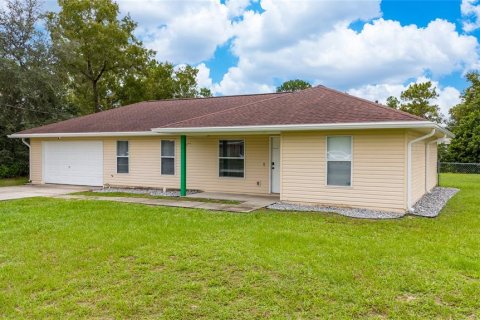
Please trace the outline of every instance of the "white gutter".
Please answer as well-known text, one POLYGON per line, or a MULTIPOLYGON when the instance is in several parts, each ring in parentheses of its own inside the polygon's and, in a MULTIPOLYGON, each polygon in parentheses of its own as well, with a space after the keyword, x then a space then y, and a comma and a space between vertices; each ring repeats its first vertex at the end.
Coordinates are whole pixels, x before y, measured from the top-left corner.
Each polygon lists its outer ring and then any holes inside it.
POLYGON ((73 133, 50 133, 16 134, 8 135, 9 138, 49 138, 70 137, 107 137, 130 136, 155 136, 159 134, 152 131, 134 131, 132 132, 95 132, 73 133))
POLYGON ((93 132, 71 133, 43 133, 21 134, 14 134, 7 136, 10 138, 50 138, 73 137, 108 137, 131 136, 155 136, 161 134, 176 134, 197 133, 201 134, 212 133, 267 133, 287 131, 324 130, 339 130, 362 129, 396 129, 434 128, 450 137, 455 137, 451 132, 430 121, 400 121, 396 122, 374 122, 352 123, 316 124, 284 125, 266 125, 244 126, 204 127, 174 128, 154 128, 149 131, 115 132, 93 132))
POLYGON ((409 212, 414 212, 412 200, 412 146, 416 143, 427 139, 435 135, 436 129, 434 129, 428 134, 420 137, 408 142, 407 151, 407 207, 409 212))
POLYGON ((30 149, 31 148, 30 144, 28 144, 25 140, 25 138, 22 138, 21 140, 23 144, 24 144, 30 149))
POLYGON ((197 133, 219 133, 252 132, 275 132, 294 131, 317 130, 339 130, 362 129, 396 129, 433 128, 449 136, 453 137, 454 135, 449 131, 430 121, 399 121, 395 122, 373 122, 351 123, 316 124, 282 125, 266 125, 244 126, 204 127, 163 128, 153 128, 152 131, 154 132, 166 134, 197 133))

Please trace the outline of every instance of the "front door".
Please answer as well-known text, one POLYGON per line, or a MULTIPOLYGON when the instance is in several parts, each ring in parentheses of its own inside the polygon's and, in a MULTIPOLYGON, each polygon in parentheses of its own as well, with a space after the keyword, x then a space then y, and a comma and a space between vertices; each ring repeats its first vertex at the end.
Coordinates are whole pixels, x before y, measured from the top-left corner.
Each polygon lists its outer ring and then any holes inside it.
POLYGON ((271 142, 270 144, 271 148, 270 152, 271 154, 270 159, 271 157, 271 192, 274 193, 280 193, 280 137, 271 137, 271 142))

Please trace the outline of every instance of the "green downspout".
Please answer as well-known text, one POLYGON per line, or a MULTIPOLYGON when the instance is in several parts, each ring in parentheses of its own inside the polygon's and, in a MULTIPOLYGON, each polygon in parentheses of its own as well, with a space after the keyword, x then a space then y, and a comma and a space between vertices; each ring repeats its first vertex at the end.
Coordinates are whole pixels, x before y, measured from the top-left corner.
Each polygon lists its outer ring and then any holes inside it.
POLYGON ((180 196, 186 196, 186 136, 182 134, 181 139, 181 164, 180 183, 180 196))

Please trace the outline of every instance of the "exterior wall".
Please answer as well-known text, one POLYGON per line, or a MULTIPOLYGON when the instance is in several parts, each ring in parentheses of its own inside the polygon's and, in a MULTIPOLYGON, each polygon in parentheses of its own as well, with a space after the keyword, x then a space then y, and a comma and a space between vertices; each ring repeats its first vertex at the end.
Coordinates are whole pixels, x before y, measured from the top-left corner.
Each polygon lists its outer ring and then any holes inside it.
POLYGON ((248 135, 246 136, 187 136, 187 188, 209 191, 240 193, 263 194, 269 193, 269 176, 270 172, 269 159, 269 135, 248 135), (219 139, 243 139, 245 142, 245 178, 223 177, 219 177, 219 163, 218 159, 219 151, 219 139))
MULTIPOLYGON (((415 204, 424 194, 426 189, 425 185, 426 179, 426 168, 425 164, 426 150, 426 145, 425 141, 421 141, 412 145, 412 194, 412 200, 415 204)), ((412 137, 412 135, 409 141, 416 138, 416 136, 412 137)))
MULTIPOLYGON (((281 200, 293 202, 327 204, 339 206, 363 207, 384 210, 406 211, 406 201, 407 143, 425 133, 402 130, 370 130, 368 131, 338 131, 285 133, 281 135, 281 155, 280 184, 281 200), (326 186, 326 137, 330 135, 351 135, 353 139, 352 187, 340 187, 326 186)), ((260 194, 268 194, 270 189, 270 135, 248 135, 244 136, 187 136, 187 188, 208 191, 260 194), (218 143, 219 139, 245 139, 245 178, 218 177, 218 143)), ((61 141, 78 140, 102 140, 104 147, 104 184, 114 186, 133 186, 164 188, 180 188, 180 140, 178 136, 156 136, 154 137, 86 138, 65 138, 61 141), (160 142, 163 139, 176 141, 175 176, 160 176, 160 142), (129 174, 116 174, 116 140, 128 140, 130 149, 129 174)), ((432 140, 414 144, 412 151, 412 192, 413 202, 418 201, 425 192, 425 182, 429 191, 437 182, 437 147, 435 143, 430 143, 427 150, 426 143, 432 140), (427 171, 425 164, 427 158, 427 171)), ((31 139, 30 163, 32 183, 42 183, 42 141, 58 139, 31 139)))
POLYGON ((33 184, 40 184, 43 182, 42 179, 42 144, 41 140, 37 139, 31 139, 30 142, 30 179, 33 184))
POLYGON ((157 188, 179 188, 180 180, 180 141, 179 137, 169 136, 163 136, 161 137, 124 137, 103 139, 104 143, 104 184, 112 186, 146 187, 157 188), (175 175, 161 175, 160 167, 161 161, 161 140, 175 140, 175 175), (129 173, 116 173, 116 141, 129 141, 129 173))
MULTIPOLYGON (((249 193, 256 194, 264 194, 269 193, 269 135, 256 135, 243 137, 235 136, 215 136, 187 137, 187 188, 208 191, 249 193), (219 139, 245 139, 245 178, 239 178, 219 177, 218 170, 219 139)), ((176 136, 161 136, 157 137, 143 137, 93 138, 63 138, 62 141, 85 140, 103 140, 104 152, 104 184, 112 186, 167 188, 179 189, 180 183, 180 138, 176 136), (175 162, 175 176, 161 176, 160 171, 160 140, 175 140, 176 155, 175 162), (116 173, 116 144, 118 140, 129 141, 129 173, 116 173)), ((32 139, 31 174, 33 183, 42 183, 42 141, 57 140, 55 139, 44 139, 40 140, 32 139)))
POLYGON ((402 212, 406 210, 406 157, 405 130, 373 130, 369 131, 343 131, 296 133, 282 133, 281 155, 282 159, 282 187, 281 200, 294 202, 315 203, 339 206, 361 207, 402 212), (351 135, 353 139, 352 187, 326 186, 326 137, 334 135, 351 135))
POLYGON ((438 184, 437 178, 438 179, 437 169, 438 163, 438 148, 437 143, 429 143, 428 147, 427 164, 428 162, 427 175, 427 190, 430 191, 438 184))
MULTIPOLYGON (((436 142, 433 142, 438 138, 432 138, 418 142, 412 145, 412 202, 415 203, 420 200, 423 195, 428 192, 437 185, 437 156, 438 148, 436 142)), ((424 133, 419 133, 411 131, 407 133, 407 141, 410 141, 426 134, 424 133)))

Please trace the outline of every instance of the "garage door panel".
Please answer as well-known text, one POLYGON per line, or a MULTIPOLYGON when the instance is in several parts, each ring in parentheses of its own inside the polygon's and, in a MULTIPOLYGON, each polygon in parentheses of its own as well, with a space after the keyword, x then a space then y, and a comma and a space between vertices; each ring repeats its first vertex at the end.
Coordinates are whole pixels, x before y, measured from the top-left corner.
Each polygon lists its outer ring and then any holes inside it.
POLYGON ((50 141, 44 143, 43 151, 44 153, 44 183, 50 183, 99 186, 103 185, 103 143, 100 141, 50 141))

